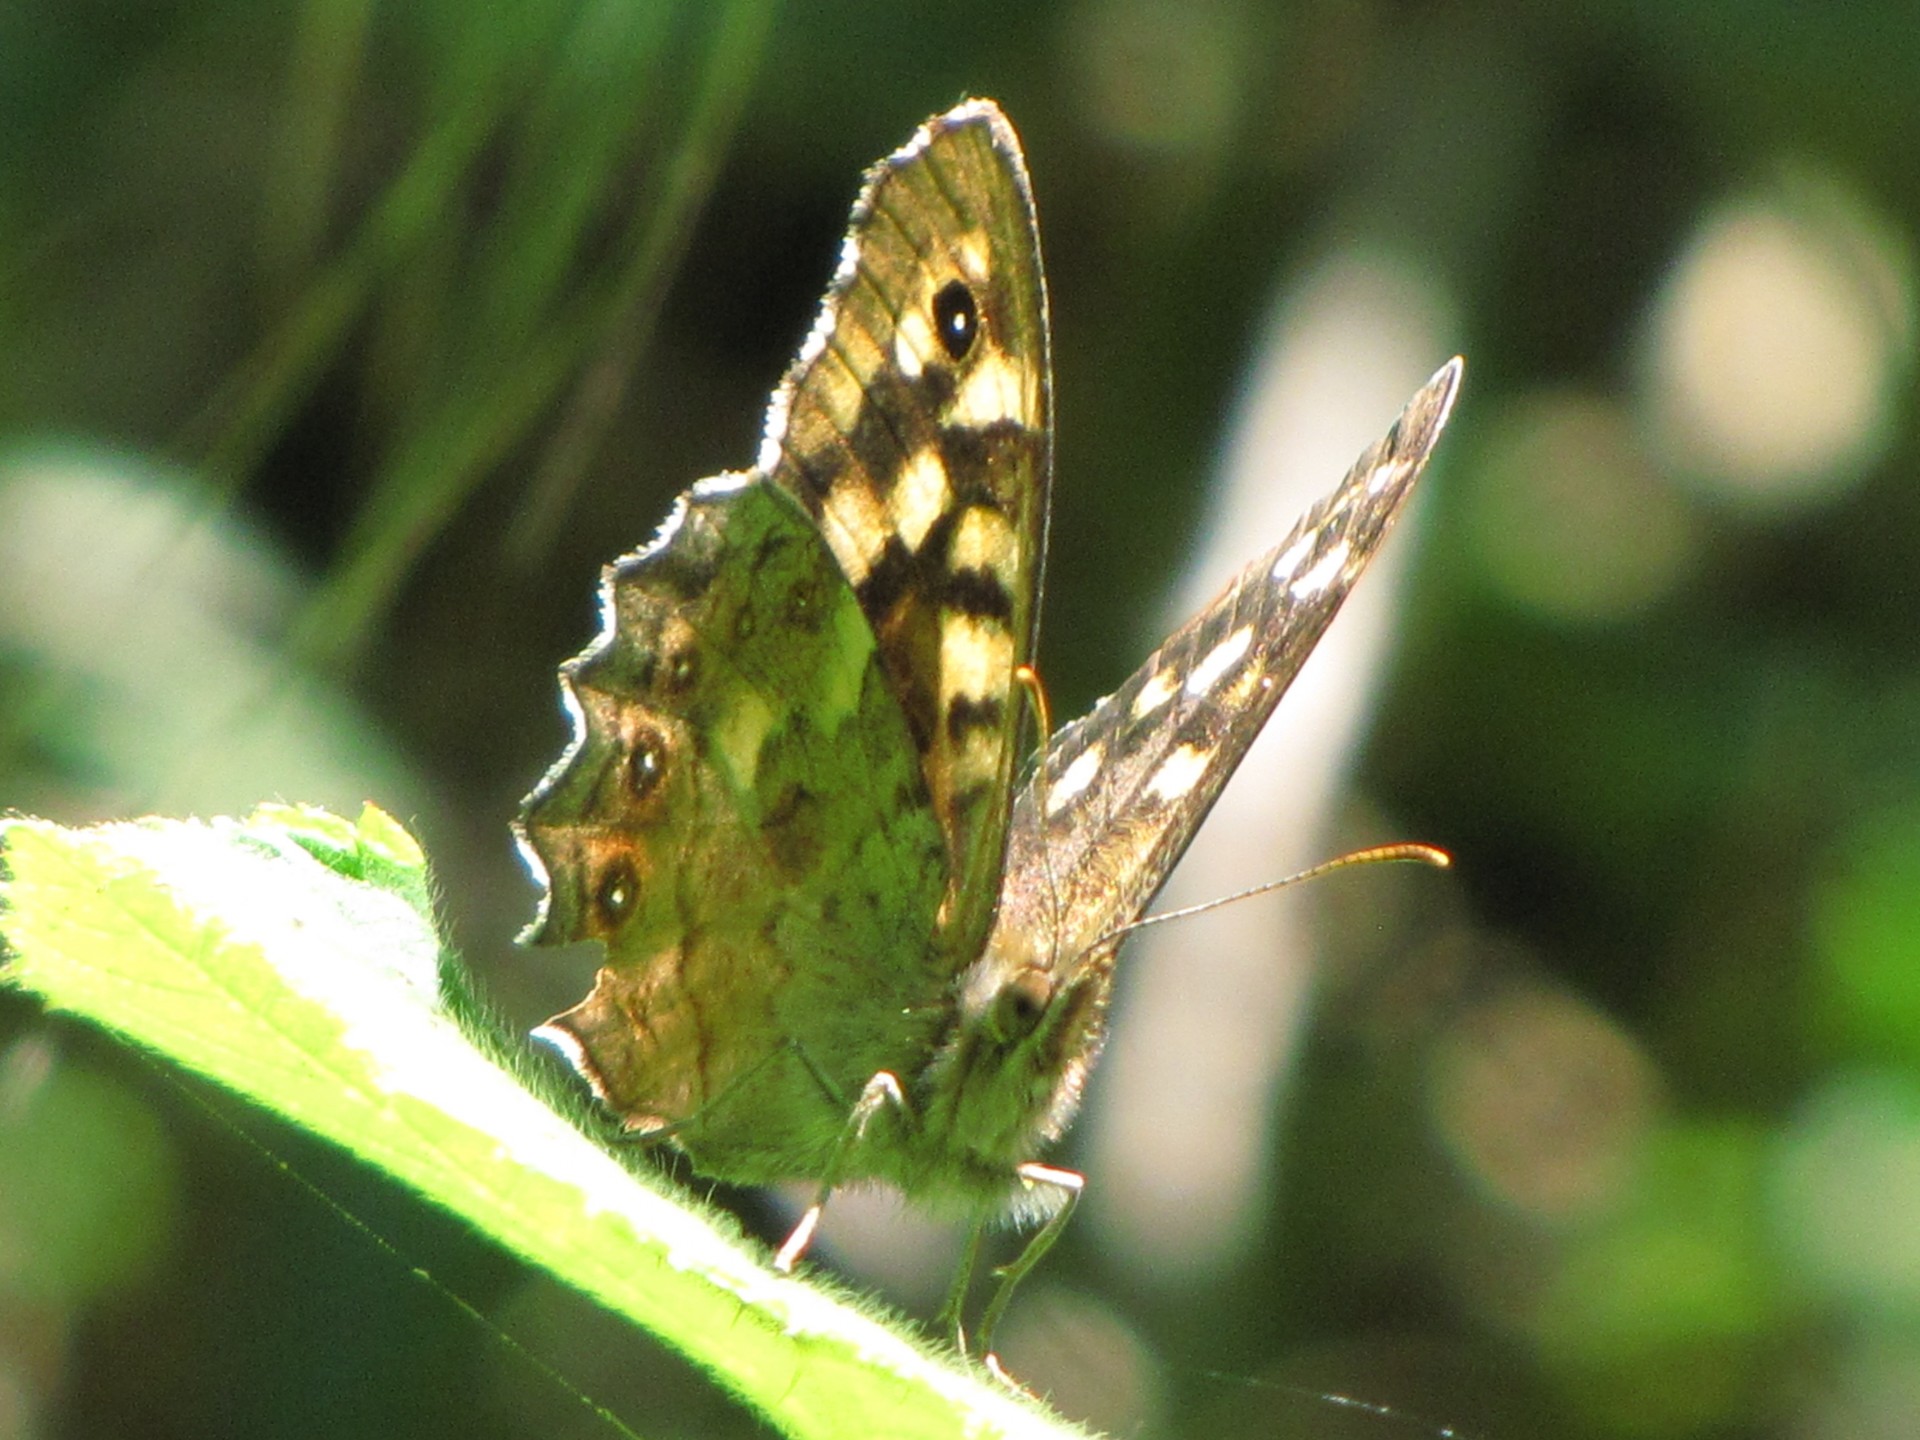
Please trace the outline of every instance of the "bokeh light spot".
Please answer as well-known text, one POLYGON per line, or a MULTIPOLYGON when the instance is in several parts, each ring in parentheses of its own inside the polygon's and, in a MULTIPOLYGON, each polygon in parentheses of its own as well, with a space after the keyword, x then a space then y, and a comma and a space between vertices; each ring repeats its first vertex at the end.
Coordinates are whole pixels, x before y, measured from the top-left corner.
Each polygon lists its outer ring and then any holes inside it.
POLYGON ((1570 1399, 1603 1433, 1644 1436, 1699 1435, 1735 1421, 1758 1393, 1768 1328, 1778 1320, 1778 1290, 1756 1210, 1764 1181, 1765 1139, 1759 1129, 1735 1124, 1667 1124, 1649 1139, 1631 1191, 1611 1215, 1570 1232, 1556 1272, 1538 1297, 1531 1330, 1542 1359, 1570 1399))
POLYGON ((1833 179, 1801 171, 1765 190, 1724 203, 1707 213, 1652 305, 1645 342, 1650 427, 1667 462, 1711 491, 1768 508, 1786 507, 1822 497, 1856 478, 1888 444, 1907 377, 1914 325, 1911 259, 1903 242, 1833 179))
POLYGON ((1494 428, 1470 505, 1469 522, 1474 548, 1489 579, 1515 603, 1560 619, 1592 620, 1622 619, 1660 599, 1685 575, 1696 549, 1695 532, 1684 504, 1664 482, 1644 452, 1624 412, 1606 400, 1574 394, 1536 396, 1494 428))
POLYGON ((1024 1291, 1010 1311, 995 1347, 1013 1374, 1042 1394, 1063 1414, 1114 1435, 1162 1433, 1163 1385, 1159 1365, 1150 1348, 1108 1304, 1060 1286, 1036 1285, 1024 1291))
POLYGON ((1903 1074, 1854 1072, 1833 1075, 1806 1101, 1782 1138, 1774 1192, 1774 1215, 1786 1249, 1804 1283, 1822 1297, 1911 1313, 1920 1302, 1920 1083, 1903 1074))
POLYGON ((1244 10, 1220 0, 1096 0, 1079 8, 1069 46, 1089 126, 1118 144, 1172 155, 1211 154, 1225 147, 1241 114, 1244 89, 1244 64, 1249 48, 1244 10))
POLYGON ((135 1283, 149 1272, 169 1243, 178 1203, 175 1163, 157 1119, 136 1096, 106 1076, 60 1060, 44 1039, 29 1035, 0 1051, 0 1291, 70 1307, 135 1283))
POLYGON ((1819 1015, 1833 1027, 1834 1038, 1847 1048, 1920 1065, 1920 932, 1920 812, 1880 813, 1856 828, 1846 839, 1836 873, 1816 891, 1810 921, 1819 993, 1819 1015))
POLYGON ((1657 1081, 1651 1067, 1617 1026, 1573 997, 1543 987, 1525 986, 1470 1009, 1447 1033, 1434 1053, 1431 1099, 1436 1127, 1449 1152, 1479 1186, 1508 1205, 1554 1220, 1589 1211, 1610 1202, 1630 1175, 1641 1138, 1656 1108, 1657 1081))

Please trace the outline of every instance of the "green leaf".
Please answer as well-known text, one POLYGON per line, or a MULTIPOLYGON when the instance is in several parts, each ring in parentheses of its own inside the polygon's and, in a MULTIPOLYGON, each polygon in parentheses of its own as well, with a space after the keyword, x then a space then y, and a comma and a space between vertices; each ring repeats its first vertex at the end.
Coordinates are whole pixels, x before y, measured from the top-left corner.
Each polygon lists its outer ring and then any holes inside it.
POLYGON ((541 1074, 532 1063, 506 1067, 492 1057, 516 1048, 483 1033, 477 1046, 459 1022, 480 1023, 460 987, 443 994, 425 858, 402 826, 370 806, 356 823, 306 807, 266 807, 244 821, 140 821, 73 830, 33 819, 0 819, 0 930, 7 943, 0 981, 38 994, 50 1008, 82 1016, 337 1143, 684 1352, 790 1436, 1065 1435, 1079 1433, 817 1286, 772 1273, 760 1254, 702 1213, 636 1177, 527 1087, 541 1074))

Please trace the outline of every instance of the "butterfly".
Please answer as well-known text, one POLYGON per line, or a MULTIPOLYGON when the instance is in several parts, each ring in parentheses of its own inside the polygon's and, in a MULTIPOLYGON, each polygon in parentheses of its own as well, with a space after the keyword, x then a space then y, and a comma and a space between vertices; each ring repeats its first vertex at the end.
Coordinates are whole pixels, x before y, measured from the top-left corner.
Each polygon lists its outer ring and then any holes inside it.
POLYGON ((531 943, 603 942, 606 956, 589 996, 534 1032, 563 1053, 630 1133, 682 1149, 697 1172, 734 1182, 815 1181, 819 1196, 777 1258, 792 1265, 832 1188, 872 1180, 975 1219, 974 1238, 945 1314, 956 1327, 983 1224, 1006 1213, 1044 1223, 993 1295, 975 1338, 984 1352, 1013 1287, 1063 1227, 1082 1178, 1037 1158, 1068 1124, 1103 1038, 1117 952, 1403 506, 1446 421, 1461 372, 1451 361, 1295 530, 1164 643, 1119 690, 1023 758, 1052 467, 1048 307, 1030 183, 1016 133, 993 102, 974 99, 930 120, 868 174, 819 316, 772 401, 755 467, 701 481, 681 496, 653 541, 603 571, 600 634, 559 672, 572 741, 524 803, 515 834, 543 893, 531 943))

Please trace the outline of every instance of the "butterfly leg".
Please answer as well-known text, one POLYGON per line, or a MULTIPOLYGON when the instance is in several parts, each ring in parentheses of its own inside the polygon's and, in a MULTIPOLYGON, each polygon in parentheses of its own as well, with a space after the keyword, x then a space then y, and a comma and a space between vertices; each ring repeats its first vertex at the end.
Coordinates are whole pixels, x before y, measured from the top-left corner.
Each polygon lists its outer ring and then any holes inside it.
POLYGON ((992 1338, 1017 1286, 1058 1241, 1072 1215, 1084 1190, 1085 1179, 1079 1173, 1030 1161, 1016 1167, 1016 1175, 1027 1188, 1049 1187, 1059 1193, 1063 1202, 1013 1261, 994 1272, 999 1283, 981 1319, 975 1345, 987 1368, 1002 1379, 1008 1379, 992 1349, 992 1338))
POLYGON ((963 1321, 964 1305, 971 1286, 990 1217, 983 1212, 972 1225, 947 1295, 933 1321, 936 1331, 945 1331, 951 1338, 957 1353, 964 1356, 967 1352, 967 1341, 963 1321))
POLYGON ((850 1150, 864 1139, 869 1126, 876 1115, 887 1108, 906 1114, 907 1102, 896 1076, 881 1070, 868 1080, 854 1106, 822 1176, 815 1200, 802 1215, 777 1253, 774 1262, 775 1271, 789 1273, 810 1243, 820 1221, 827 1199, 838 1183, 850 1150))

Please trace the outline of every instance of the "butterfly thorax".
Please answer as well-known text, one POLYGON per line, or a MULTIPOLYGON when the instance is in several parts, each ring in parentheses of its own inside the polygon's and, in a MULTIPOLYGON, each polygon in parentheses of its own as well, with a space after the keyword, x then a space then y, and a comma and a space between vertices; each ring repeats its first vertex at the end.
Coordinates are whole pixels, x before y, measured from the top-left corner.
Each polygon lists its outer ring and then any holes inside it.
POLYGON ((1110 971, 1107 963, 1060 955, 1055 932, 1023 926, 1010 917, 997 929, 986 953, 961 976, 948 1029, 934 1055, 908 1092, 909 1109, 897 1127, 898 1154, 875 1149, 876 1175, 911 1197, 937 1203, 963 1198, 973 1207, 1022 1202, 1029 1194, 1014 1183, 1016 1167, 1035 1158, 1066 1129, 1078 1107, 1084 1082, 1104 1040, 1110 971))

